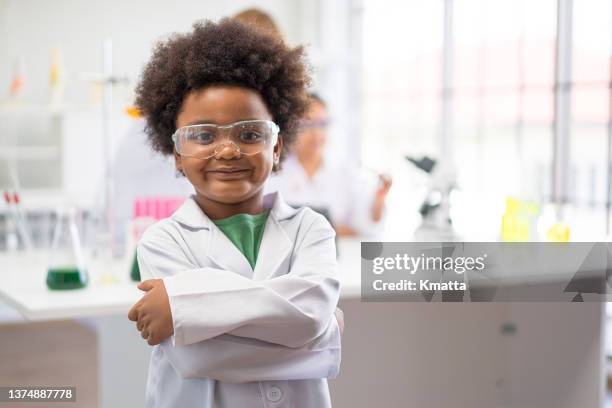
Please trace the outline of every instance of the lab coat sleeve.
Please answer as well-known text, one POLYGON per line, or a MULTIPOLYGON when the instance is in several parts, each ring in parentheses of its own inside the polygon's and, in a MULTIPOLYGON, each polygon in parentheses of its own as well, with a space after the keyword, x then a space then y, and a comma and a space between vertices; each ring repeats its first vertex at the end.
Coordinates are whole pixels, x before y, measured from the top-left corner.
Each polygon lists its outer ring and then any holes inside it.
POLYGON ((206 268, 205 273, 191 270, 182 272, 164 279, 170 297, 177 345, 188 345, 227 333, 242 337, 247 337, 295 348, 301 347, 318 337, 324 332, 333 316, 339 297, 339 281, 336 274, 336 259, 333 229, 322 216, 316 214, 310 226, 306 225, 305 232, 295 246, 293 260, 288 273, 271 279, 255 281, 236 273, 215 268, 206 268))
POLYGON ((160 346, 172 365, 182 378, 208 378, 226 382, 236 383, 273 380, 295 380, 325 378, 335 378, 339 371, 341 355, 340 346, 340 335, 336 319, 332 319, 328 329, 318 338, 301 348, 290 348, 258 340, 225 334, 200 342, 184 346, 173 346, 169 339, 161 343, 160 346))
POLYGON ((169 296, 174 328, 173 345, 185 346, 226 334, 256 339, 292 348, 303 347, 322 335, 328 328, 338 301, 339 293, 339 283, 336 273, 336 258, 333 231, 325 219, 317 214, 302 236, 294 251, 293 263, 288 274, 266 280, 255 281, 233 272, 211 267, 193 268, 182 251, 168 250, 168 246, 176 246, 176 242, 153 239, 141 240, 138 250, 139 263, 143 269, 159 270, 152 275, 164 276, 164 283, 169 296))

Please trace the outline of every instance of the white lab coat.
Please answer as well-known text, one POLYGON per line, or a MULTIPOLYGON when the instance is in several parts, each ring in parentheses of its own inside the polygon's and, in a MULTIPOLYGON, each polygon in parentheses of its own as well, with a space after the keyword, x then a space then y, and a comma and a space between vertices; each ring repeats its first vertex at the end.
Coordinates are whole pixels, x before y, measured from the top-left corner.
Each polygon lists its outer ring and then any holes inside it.
POLYGON ((288 203, 295 206, 307 205, 317 209, 327 209, 334 224, 341 224, 352 227, 360 235, 365 238, 375 239, 381 234, 383 222, 373 222, 371 215, 374 193, 364 182, 359 169, 346 163, 336 163, 327 159, 323 160, 322 165, 311 180, 300 163, 294 155, 288 155, 282 164, 282 170, 270 177, 266 183, 265 192, 280 191, 288 203))
POLYGON ((340 332, 334 313, 339 297, 339 288, 333 230, 325 218, 307 208, 295 209, 286 204, 279 193, 264 196, 264 206, 271 209, 264 231, 255 269, 231 242, 200 209, 192 196, 171 217, 151 226, 142 237, 137 250, 142 279, 163 278, 169 298, 174 328, 174 335, 153 348, 147 382, 146 407, 166 408, 175 407, 239 408, 262 407, 323 408, 331 406, 326 378, 333 378, 339 373, 340 357, 340 332))

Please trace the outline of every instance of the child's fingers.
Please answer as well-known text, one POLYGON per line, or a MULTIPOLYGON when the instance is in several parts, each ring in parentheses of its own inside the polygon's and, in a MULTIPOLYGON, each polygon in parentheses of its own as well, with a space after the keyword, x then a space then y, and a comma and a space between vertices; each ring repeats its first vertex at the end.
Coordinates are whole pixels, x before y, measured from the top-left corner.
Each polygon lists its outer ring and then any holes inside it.
POLYGON ((145 326, 143 321, 142 319, 138 319, 137 323, 137 327, 138 331, 142 331, 144 327, 145 326))
POLYGON ((132 307, 128 313, 128 319, 132 321, 136 321, 138 320, 139 310, 140 304, 141 306, 142 299, 141 299, 133 306, 132 307))
POLYGON ((146 280, 138 284, 138 288, 144 291, 148 291, 154 288, 154 281, 158 280, 156 279, 149 279, 151 280, 146 280))
POLYGON ((336 307, 335 313, 334 313, 337 320, 341 336, 343 334, 345 325, 344 322, 344 313, 341 309, 337 308, 336 307))
POLYGON ((152 336, 154 335, 150 336, 147 342, 148 342, 148 344, 152 346, 157 345, 161 343, 160 339, 156 336, 152 336))
POLYGON ((147 343, 152 346, 153 345, 155 345, 159 343, 159 341, 157 341, 157 333, 155 332, 159 331, 155 329, 155 325, 153 324, 152 324, 149 331, 149 335, 147 339, 147 343))
POLYGON ((141 310, 139 314, 139 317, 137 323, 137 328, 140 332, 141 331, 145 328, 149 328, 149 332, 150 331, 150 327, 151 319, 147 314, 147 313, 142 310, 141 310))
POLYGON ((147 327, 145 327, 140 333, 142 338, 148 341, 150 335, 149 331, 147 327))

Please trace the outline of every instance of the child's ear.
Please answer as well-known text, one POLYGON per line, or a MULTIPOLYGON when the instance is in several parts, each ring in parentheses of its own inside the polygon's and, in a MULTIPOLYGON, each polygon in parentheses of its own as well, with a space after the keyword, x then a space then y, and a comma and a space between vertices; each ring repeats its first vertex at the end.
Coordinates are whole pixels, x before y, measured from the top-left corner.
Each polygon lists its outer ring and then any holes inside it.
POLYGON ((283 148, 283 138, 279 135, 278 139, 273 151, 273 171, 275 172, 279 170, 280 170, 280 161, 282 156, 283 148))
POLYGON ((276 145, 275 145, 273 153, 275 165, 279 162, 283 149, 283 139, 281 135, 279 135, 276 145))
POLYGON ((177 174, 180 173, 184 175, 184 173, 182 163, 182 156, 177 153, 176 149, 173 149, 173 154, 175 161, 175 167, 177 174))

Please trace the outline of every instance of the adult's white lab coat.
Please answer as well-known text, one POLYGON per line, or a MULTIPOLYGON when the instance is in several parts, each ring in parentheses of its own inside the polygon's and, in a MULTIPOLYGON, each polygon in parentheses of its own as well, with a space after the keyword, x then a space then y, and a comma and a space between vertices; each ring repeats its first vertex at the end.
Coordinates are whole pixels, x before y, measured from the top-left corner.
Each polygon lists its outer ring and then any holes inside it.
POLYGON ((114 193, 113 198, 114 223, 113 240, 114 250, 118 253, 123 253, 125 249, 128 225, 133 216, 134 201, 140 197, 187 197, 194 192, 193 186, 184 178, 175 178, 174 156, 166 157, 152 150, 147 140, 144 119, 140 119, 132 123, 127 133, 119 143, 112 166, 114 175, 113 182, 114 193))
POLYGON ((331 406, 326 378, 333 378, 339 373, 340 357, 340 332, 334 313, 339 297, 339 288, 333 230, 324 217, 307 208, 295 209, 286 204, 279 193, 264 196, 264 206, 271 209, 264 231, 254 271, 245 257, 202 211, 192 196, 172 216, 148 228, 138 245, 137 253, 142 279, 163 278, 169 298, 174 328, 174 335, 153 348, 147 381, 146 407, 167 408, 173 407, 240 408, 260 407, 323 408, 331 406))
POLYGON ((380 235, 383 226, 383 222, 374 222, 371 218, 372 207, 374 203, 374 191, 366 185, 359 170, 348 163, 336 163, 330 160, 324 159, 316 174, 311 180, 295 156, 291 154, 283 161, 281 171, 272 175, 268 180, 265 187, 266 192, 280 191, 287 202, 294 206, 310 206, 316 209, 326 209, 329 213, 333 223, 349 226, 356 230, 358 234, 364 237, 374 239, 380 235))

